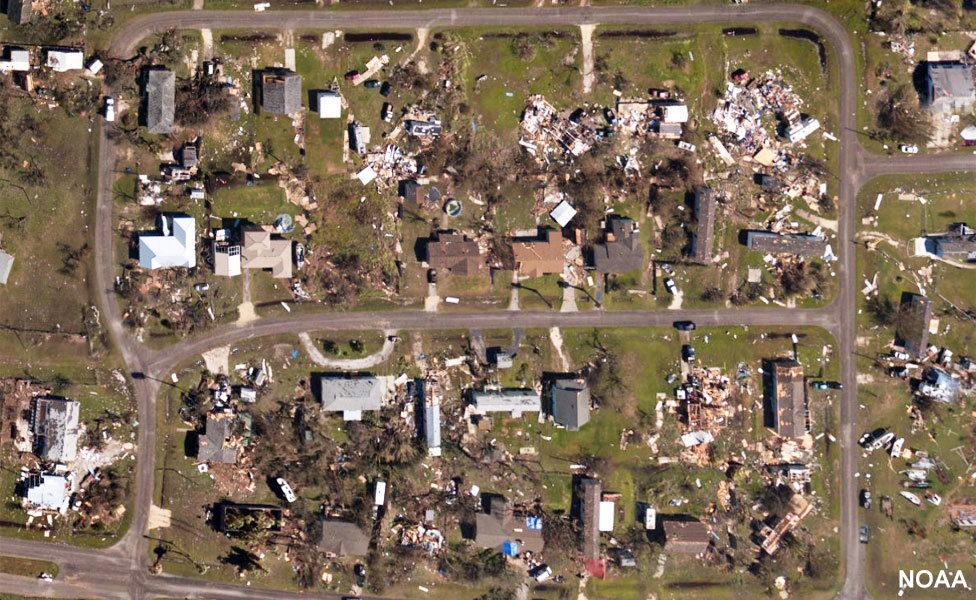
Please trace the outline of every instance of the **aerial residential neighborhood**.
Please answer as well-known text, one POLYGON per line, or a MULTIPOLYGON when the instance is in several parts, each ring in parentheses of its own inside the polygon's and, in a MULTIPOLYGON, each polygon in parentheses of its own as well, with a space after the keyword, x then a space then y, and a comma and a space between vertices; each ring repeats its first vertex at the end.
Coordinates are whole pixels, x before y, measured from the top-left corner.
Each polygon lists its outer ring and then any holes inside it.
POLYGON ((199 0, 166 3, 9 0, 0 9, 0 598, 612 600, 967 598, 976 582, 976 92, 976 9, 964 0, 806 3, 692 3, 363 0, 288 3, 199 0))

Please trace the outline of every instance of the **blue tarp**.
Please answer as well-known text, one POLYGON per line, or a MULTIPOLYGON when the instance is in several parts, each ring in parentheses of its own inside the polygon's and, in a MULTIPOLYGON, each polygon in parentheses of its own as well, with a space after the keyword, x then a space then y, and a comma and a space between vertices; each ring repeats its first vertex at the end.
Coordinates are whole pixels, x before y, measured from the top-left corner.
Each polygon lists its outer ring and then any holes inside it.
POLYGON ((518 542, 505 541, 502 546, 502 553, 506 555, 513 556, 517 556, 519 552, 518 549, 518 542))

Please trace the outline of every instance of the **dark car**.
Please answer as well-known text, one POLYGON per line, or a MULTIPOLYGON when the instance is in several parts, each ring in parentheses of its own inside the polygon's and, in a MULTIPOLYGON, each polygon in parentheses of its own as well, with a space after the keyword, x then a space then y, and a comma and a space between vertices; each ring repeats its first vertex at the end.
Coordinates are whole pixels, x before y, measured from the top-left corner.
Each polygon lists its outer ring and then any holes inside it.
POLYGON ((894 367, 889 370, 889 375, 893 377, 904 379, 909 377, 909 370, 905 367, 894 367))
POLYGON ((427 274, 427 279, 428 283, 436 283, 437 281, 437 273, 436 269, 428 269, 427 274))
POLYGON ((388 97, 392 90, 392 86, 389 81, 384 81, 380 89, 380 94, 384 97, 388 97))
POLYGON ((860 543, 865 544, 869 543, 869 530, 867 525, 861 525, 859 532, 859 539, 860 543))
POLYGON ((885 435, 886 431, 884 428, 879 428, 871 432, 868 432, 862 435, 858 441, 859 445, 866 448, 872 444, 876 440, 880 438, 885 435))
POLYGON ((683 331, 694 331, 696 327, 695 323, 691 321, 676 321, 673 325, 676 330, 683 331))
POLYGON ((609 125, 614 126, 616 125, 616 117, 614 112, 611 108, 607 107, 608 108, 604 108, 603 114, 606 121, 609 125))
POLYGON ((862 489, 860 492, 860 504, 862 508, 866 509, 870 509, 872 504, 872 493, 866 489, 862 489))
POLYGON ((829 389, 827 382, 821 381, 815 381, 811 383, 812 387, 817 390, 825 390, 829 389))
POLYGON ((826 385, 828 389, 837 390, 842 390, 843 386, 841 382, 835 381, 828 381, 827 380, 826 385))
POLYGON ((381 84, 378 80, 373 79, 369 80, 368 80, 363 84, 365 88, 372 89, 378 88, 382 85, 381 84))
POLYGON ((354 79, 360 75, 360 72, 357 70, 353 70, 346 73, 345 72, 344 78, 345 80, 350 81, 354 79))
POLYGON ((682 358, 687 362, 693 362, 695 359, 695 350, 693 346, 686 344, 682 346, 682 358))

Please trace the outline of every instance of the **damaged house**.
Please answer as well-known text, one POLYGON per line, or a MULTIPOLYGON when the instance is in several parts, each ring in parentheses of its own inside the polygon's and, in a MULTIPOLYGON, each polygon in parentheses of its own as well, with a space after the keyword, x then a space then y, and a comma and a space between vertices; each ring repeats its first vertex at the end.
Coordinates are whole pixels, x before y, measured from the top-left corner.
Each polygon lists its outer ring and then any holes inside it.
POLYGON ((965 223, 952 223, 944 234, 926 236, 925 241, 926 250, 931 254, 941 258, 972 262, 976 260, 976 231, 965 223))
POLYGON ((288 69, 267 69, 262 72, 260 77, 261 85, 261 108, 264 112, 278 114, 291 114, 300 112, 302 108, 302 76, 288 69))
POLYGON ((788 254, 811 257, 819 257, 825 255, 827 248, 827 242, 825 238, 807 234, 782 234, 764 231, 748 231, 746 235, 746 244, 749 249, 771 254, 788 254))
POLYGON ((511 556, 516 556, 525 551, 536 553, 541 552, 544 545, 541 518, 516 512, 502 496, 494 495, 489 498, 489 512, 475 514, 475 545, 482 548, 490 548, 511 556))
POLYGON ((513 418, 521 418, 524 412, 537 412, 542 410, 540 394, 531 389, 521 388, 509 388, 507 389, 487 389, 483 391, 472 391, 471 396, 474 413, 483 414, 495 412, 509 412, 513 418))
POLYGON ((427 261, 430 268, 437 270, 445 270, 459 276, 469 276, 478 274, 482 261, 480 256, 478 244, 462 234, 450 231, 434 233, 426 244, 427 261))
POLYGON ((640 231, 636 222, 629 218, 615 217, 609 217, 606 223, 605 243, 593 245, 593 260, 596 271, 602 273, 622 273, 642 268, 644 257, 643 249, 640 239, 640 231))
POLYGON ((519 274, 531 277, 536 277, 546 274, 557 274, 563 272, 565 260, 562 244, 563 238, 559 231, 545 228, 539 230, 537 237, 531 238, 516 237, 512 244, 515 267, 519 274))
POLYGON ((238 421, 238 416, 231 407, 226 409, 208 412, 203 435, 199 437, 197 457, 200 462, 228 464, 237 464, 242 450, 242 437, 235 432, 238 421))
POLYGON ((905 350, 912 357, 921 357, 925 355, 928 347, 929 331, 933 313, 933 302, 928 298, 918 294, 910 294, 902 304, 902 315, 898 327, 898 331, 905 350))
POLYGON ((387 376, 332 374, 325 374, 318 378, 319 395, 323 412, 342 412, 344 421, 360 421, 364 411, 376 411, 381 409, 387 399, 392 383, 392 378, 387 376))
POLYGON ((584 478, 579 481, 578 492, 578 516, 582 526, 581 530, 583 550, 583 559, 588 560, 598 560, 601 554, 599 516, 602 497, 602 485, 598 479, 590 478, 584 478))
POLYGON ((792 439, 801 437, 809 431, 806 392, 803 366, 794 359, 781 359, 774 362, 772 377, 772 388, 770 396, 771 426, 780 437, 792 439))
POLYGON ((33 453, 42 459, 53 462, 69 462, 75 460, 80 431, 79 418, 80 403, 63 398, 43 397, 33 400, 31 412, 31 428, 33 435, 33 453))
POLYGON ((959 62, 932 62, 927 64, 926 76, 927 94, 927 104, 930 110, 935 113, 950 113, 958 111, 971 111, 976 103, 976 90, 974 86, 972 66, 959 62))
POLYGON ((714 222, 717 203, 714 191, 709 188, 702 187, 697 189, 695 193, 694 207, 697 226, 692 238, 691 255, 694 261, 701 264, 710 264, 712 260, 712 255, 714 244, 714 222))

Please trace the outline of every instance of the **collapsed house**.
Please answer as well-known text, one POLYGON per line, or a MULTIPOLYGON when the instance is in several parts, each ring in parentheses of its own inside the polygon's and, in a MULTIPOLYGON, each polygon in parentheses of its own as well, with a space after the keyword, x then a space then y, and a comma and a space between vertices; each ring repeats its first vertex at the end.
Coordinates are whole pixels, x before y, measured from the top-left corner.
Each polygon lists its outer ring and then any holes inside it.
POLYGON ((945 403, 950 403, 955 401, 959 392, 960 386, 959 382, 952 377, 949 373, 938 368, 930 367, 923 372, 918 388, 919 393, 926 397, 945 403))
POLYGON ((42 459, 53 462, 69 462, 75 460, 80 430, 79 419, 80 403, 63 398, 49 397, 40 397, 32 401, 31 420, 31 428, 33 435, 33 453, 42 459))
POLYGON ((764 526, 759 533, 763 538, 761 545, 762 550, 769 555, 774 554, 778 548, 783 537, 794 528, 807 516, 812 512, 814 506, 800 494, 794 494, 790 501, 790 510, 774 527, 764 526))
POLYGON ((540 94, 527 97, 520 124, 521 137, 519 143, 541 163, 551 155, 579 157, 590 149, 593 143, 593 132, 571 119, 568 110, 558 111, 540 94))
POLYGON ((489 512, 475 514, 475 545, 482 548, 490 548, 510 556, 517 556, 524 552, 540 553, 544 546, 541 518, 533 515, 515 511, 503 496, 494 495, 489 498, 489 512))
POLYGON ((280 530, 283 518, 283 510, 278 506, 262 504, 236 503, 229 501, 222 501, 214 506, 213 517, 213 524, 215 529, 220 532, 233 535, 249 531, 256 525, 259 529, 267 531, 276 531, 280 530))
POLYGON ((683 461, 699 465, 706 465, 710 459, 710 445, 718 434, 727 426, 734 412, 731 396, 732 385, 728 377, 723 375, 720 368, 694 368, 689 371, 685 383, 675 390, 683 417, 683 433, 680 440, 684 447, 680 457, 683 461))

